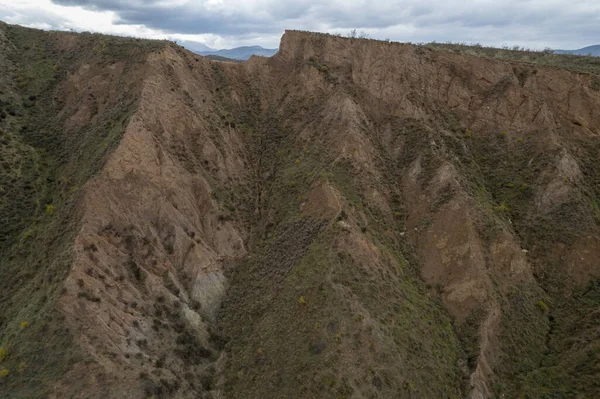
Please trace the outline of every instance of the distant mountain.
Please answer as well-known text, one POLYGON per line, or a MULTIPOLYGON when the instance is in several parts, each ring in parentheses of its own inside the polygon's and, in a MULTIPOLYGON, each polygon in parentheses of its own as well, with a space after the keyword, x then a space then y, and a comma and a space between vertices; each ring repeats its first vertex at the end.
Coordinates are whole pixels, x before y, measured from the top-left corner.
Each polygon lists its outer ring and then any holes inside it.
POLYGON ((196 53, 205 52, 218 51, 200 42, 192 41, 177 41, 178 44, 186 48, 187 49, 196 53))
POLYGON ((276 53, 278 49, 266 49, 260 46, 244 46, 231 49, 225 49, 213 51, 194 51, 202 56, 214 55, 231 59, 238 60, 245 60, 249 59, 253 55, 257 55, 266 57, 270 57, 276 53))
POLYGON ((590 46, 575 50, 554 50, 555 53, 560 54, 564 54, 585 55, 600 56, 600 45, 594 45, 590 46))

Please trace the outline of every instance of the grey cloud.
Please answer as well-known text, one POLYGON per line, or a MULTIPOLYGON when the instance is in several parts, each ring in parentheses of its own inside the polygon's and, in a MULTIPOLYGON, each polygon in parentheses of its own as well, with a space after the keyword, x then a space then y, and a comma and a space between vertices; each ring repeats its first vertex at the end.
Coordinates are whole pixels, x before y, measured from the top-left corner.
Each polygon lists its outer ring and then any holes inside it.
POLYGON ((414 10, 413 15, 423 15, 431 11, 430 7, 421 5, 419 1, 391 1, 380 3, 365 0, 351 1, 328 0, 314 1, 305 0, 290 2, 271 0, 245 2, 251 6, 208 7, 204 2, 190 2, 170 5, 164 1, 90 0, 52 0, 56 4, 70 6, 79 6, 94 10, 115 12, 118 17, 118 24, 139 24, 168 32, 187 33, 208 33, 238 35, 251 32, 258 33, 269 33, 278 32, 286 28, 304 28, 326 24, 334 28, 382 28, 400 23, 414 10))
POLYGON ((561 4, 555 1, 529 0, 504 0, 480 2, 441 0, 398 0, 384 1, 362 0, 310 0, 288 1, 266 0, 229 1, 215 5, 202 0, 170 3, 166 0, 52 0, 56 5, 79 6, 93 10, 112 11, 117 15, 117 24, 137 24, 169 33, 194 34, 210 33, 239 40, 255 36, 272 37, 280 35, 284 29, 346 31, 354 28, 397 40, 414 40, 405 35, 409 30, 423 41, 433 35, 435 40, 479 41, 485 43, 492 43, 526 40, 532 42, 563 43, 576 37, 582 41, 595 40, 600 36, 600 3, 594 0, 572 0, 561 4), (403 32, 404 36, 393 37, 394 32, 403 32))
POLYGON ((265 1, 263 9, 256 9, 248 10, 244 7, 223 7, 215 8, 206 6, 203 2, 176 4, 171 5, 164 1, 155 1, 102 0, 98 1, 86 0, 53 0, 53 3, 68 6, 79 6, 93 10, 115 12, 118 18, 117 23, 122 24, 137 24, 171 33, 198 34, 209 33, 224 35, 236 35, 251 32, 273 32, 281 30, 279 25, 282 21, 299 18, 305 13, 307 2, 297 4, 291 7, 283 7, 280 3, 273 1, 265 1))
POLYGON ((0 20, 10 23, 14 23, 31 26, 40 25, 54 26, 55 27, 61 26, 68 21, 64 16, 56 15, 48 15, 44 10, 38 9, 29 10, 27 13, 18 12, 9 8, 0 8, 0 20))

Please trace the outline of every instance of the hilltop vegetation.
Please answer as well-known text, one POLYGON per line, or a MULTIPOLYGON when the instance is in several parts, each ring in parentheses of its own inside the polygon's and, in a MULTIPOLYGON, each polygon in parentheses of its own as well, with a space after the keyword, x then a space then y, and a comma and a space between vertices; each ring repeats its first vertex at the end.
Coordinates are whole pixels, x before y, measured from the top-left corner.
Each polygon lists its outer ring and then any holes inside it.
POLYGON ((430 43, 425 45, 426 47, 439 50, 449 51, 454 53, 500 60, 516 62, 563 69, 575 72, 600 74, 600 58, 587 56, 587 54, 576 54, 555 52, 551 50, 537 51, 528 50, 523 48, 503 49, 478 45, 455 44, 451 43, 430 43))

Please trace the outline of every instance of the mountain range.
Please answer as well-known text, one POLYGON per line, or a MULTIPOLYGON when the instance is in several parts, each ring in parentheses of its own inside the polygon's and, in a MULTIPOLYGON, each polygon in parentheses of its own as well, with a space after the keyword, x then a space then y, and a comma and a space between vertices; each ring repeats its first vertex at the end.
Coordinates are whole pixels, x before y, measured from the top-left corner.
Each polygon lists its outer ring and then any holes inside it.
POLYGON ((253 55, 257 55, 266 57, 270 57, 276 53, 278 49, 267 49, 260 46, 244 46, 230 49, 213 50, 213 49, 201 51, 191 50, 200 55, 207 56, 218 56, 232 59, 237 60, 245 60, 249 59, 253 55))
POLYGON ((200 42, 194 41, 178 41, 178 44, 195 53, 204 56, 208 56, 215 59, 223 58, 241 61, 249 59, 253 55, 257 55, 266 57, 270 57, 276 53, 278 49, 269 49, 258 46, 244 46, 227 49, 214 49, 200 42))
POLYGON ((554 50, 555 53, 560 54, 566 54, 581 55, 588 56, 586 55, 596 56, 600 56, 600 45, 592 45, 580 49, 572 50, 554 50))

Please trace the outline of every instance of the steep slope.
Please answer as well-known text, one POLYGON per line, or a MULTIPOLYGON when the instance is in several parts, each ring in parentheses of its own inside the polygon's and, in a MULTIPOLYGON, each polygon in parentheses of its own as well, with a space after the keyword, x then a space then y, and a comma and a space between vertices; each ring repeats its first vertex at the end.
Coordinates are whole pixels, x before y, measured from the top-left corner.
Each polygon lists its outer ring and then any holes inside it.
POLYGON ((0 302, 3 308, 0 314, 2 374, 7 374, 2 383, 2 397, 26 397, 45 396, 50 388, 72 365, 81 353, 71 344, 72 332, 65 323, 64 315, 56 306, 56 299, 62 295, 63 280, 69 272, 72 259, 72 242, 79 224, 81 193, 86 182, 101 169, 106 155, 117 146, 124 129, 138 102, 146 54, 162 47, 160 43, 142 42, 92 35, 49 33, 2 24, 0 28, 2 76, 2 120, 1 125, 0 222, 0 302))
POLYGON ((26 187, 3 203, 3 215, 17 209, 35 220, 11 219, 10 238, 2 248, 2 311, 0 344, 5 350, 0 366, 8 371, 0 386, 7 397, 243 397, 408 397, 594 397, 599 379, 598 310, 600 306, 598 213, 600 97, 595 76, 530 65, 470 57, 421 47, 292 31, 285 33, 278 53, 270 59, 255 57, 242 64, 213 62, 168 43, 138 42, 27 30, 2 25, 3 39, 16 50, 2 59, 18 69, 31 64, 19 35, 34 37, 48 49, 35 58, 65 57, 88 40, 98 41, 96 53, 82 53, 42 91, 31 92, 6 82, 4 91, 18 99, 47 98, 36 110, 35 129, 56 126, 49 134, 61 155, 48 155, 27 142, 17 123, 28 114, 7 117, 3 130, 27 145, 6 169, 22 182, 23 161, 35 156, 54 161, 43 169, 53 178, 36 187, 32 208, 18 206, 26 187), (67 185, 47 200, 43 195, 63 176, 77 181, 76 190, 67 185), (32 345, 50 330, 54 338, 40 348, 32 345))

